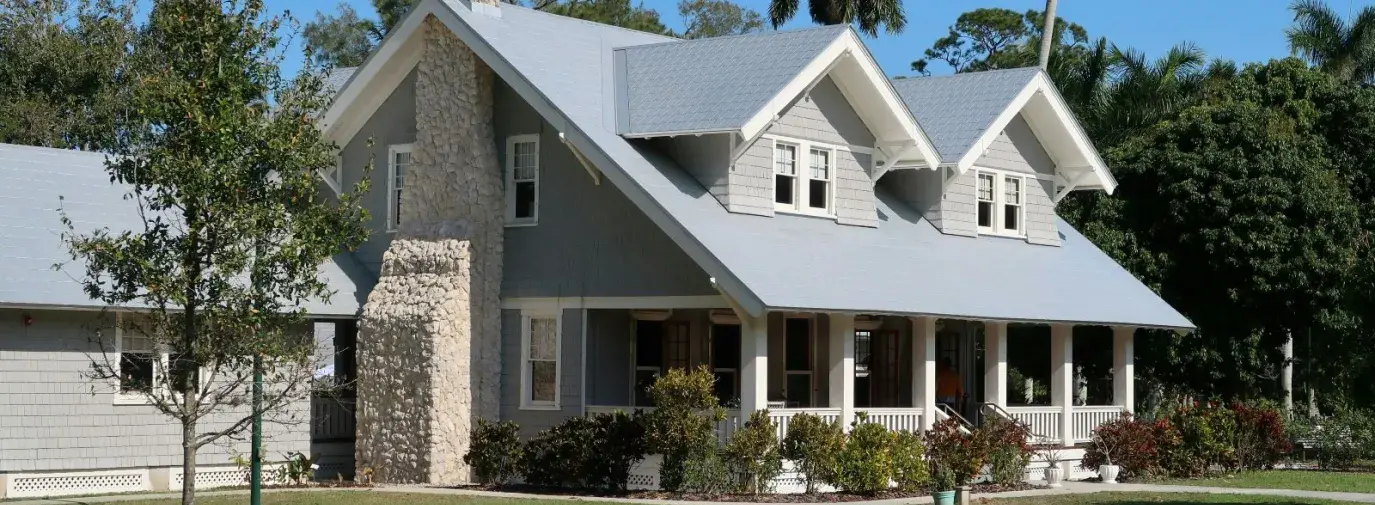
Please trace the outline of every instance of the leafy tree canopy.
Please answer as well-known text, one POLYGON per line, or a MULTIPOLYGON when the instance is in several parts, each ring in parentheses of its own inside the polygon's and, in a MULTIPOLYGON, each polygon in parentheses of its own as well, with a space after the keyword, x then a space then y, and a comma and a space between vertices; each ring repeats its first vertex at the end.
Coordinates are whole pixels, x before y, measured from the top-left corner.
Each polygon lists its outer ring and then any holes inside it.
MULTIPOLYGON (((905 26, 906 20, 902 0, 808 0, 808 12, 813 22, 822 25, 853 24, 862 32, 877 37, 880 27, 890 34, 901 33, 905 26)), ((800 0, 771 0, 769 10, 770 21, 774 28, 778 28, 795 17, 800 7, 800 0)))
POLYGON ((679 14, 685 19, 683 38, 692 39, 732 35, 761 31, 764 25, 762 17, 757 11, 744 8, 727 0, 681 0, 678 5, 679 14))

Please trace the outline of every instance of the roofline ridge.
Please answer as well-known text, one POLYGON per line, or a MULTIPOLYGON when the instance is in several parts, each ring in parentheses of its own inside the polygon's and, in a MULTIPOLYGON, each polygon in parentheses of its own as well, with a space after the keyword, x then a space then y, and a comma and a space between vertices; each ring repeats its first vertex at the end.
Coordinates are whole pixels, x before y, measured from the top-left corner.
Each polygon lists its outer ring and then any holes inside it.
POLYGON ((843 27, 845 32, 849 30, 848 25, 823 25, 796 29, 782 30, 775 30, 701 38, 697 39, 685 39, 681 38, 652 43, 623 46, 619 46, 612 48, 615 50, 649 47, 671 44, 691 43, 702 42, 717 41, 729 39, 751 37, 761 37, 824 30, 837 30, 837 27, 843 27))
MULTIPOLYGON (((658 42, 654 42, 647 45, 674 42, 684 40, 671 36, 627 28, 583 19, 574 17, 551 13, 517 4, 509 4, 503 3, 499 8, 506 9, 511 8, 523 10, 543 15, 567 19, 604 28, 608 28, 631 33, 668 39, 658 42)), ((449 0, 440 0, 446 3, 449 0)))
POLYGON ((929 76, 908 76, 892 79, 896 81, 937 80, 971 76, 1017 72, 1026 72, 1039 74, 1045 71, 1036 66, 1022 67, 984 70, 971 72, 961 72, 952 74, 929 76))

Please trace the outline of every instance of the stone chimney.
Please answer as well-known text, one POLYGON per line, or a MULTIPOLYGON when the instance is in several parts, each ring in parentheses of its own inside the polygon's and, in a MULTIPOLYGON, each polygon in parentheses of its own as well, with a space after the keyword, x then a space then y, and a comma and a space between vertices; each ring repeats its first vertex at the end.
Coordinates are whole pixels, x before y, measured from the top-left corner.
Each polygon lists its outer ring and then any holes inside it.
POLYGON ((501 17, 500 3, 499 0, 460 0, 461 3, 475 13, 483 14, 494 17, 501 17))
POLYGON ((499 417, 500 355, 500 292, 503 238, 502 182, 493 129, 493 71, 434 17, 424 21, 424 49, 417 67, 416 98, 417 137, 401 211, 401 225, 384 256, 380 278, 363 309, 358 338, 358 395, 356 460, 360 474, 371 468, 375 482, 387 483, 461 484, 471 481, 471 470, 461 459, 468 449, 470 431, 480 419, 495 420, 499 417))

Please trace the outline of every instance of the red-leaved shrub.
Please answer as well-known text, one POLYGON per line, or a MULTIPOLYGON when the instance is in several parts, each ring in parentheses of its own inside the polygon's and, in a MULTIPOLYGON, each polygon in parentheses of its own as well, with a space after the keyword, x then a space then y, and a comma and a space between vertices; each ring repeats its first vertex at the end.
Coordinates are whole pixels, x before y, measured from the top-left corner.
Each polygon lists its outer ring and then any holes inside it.
POLYGON ((1161 474, 1161 457, 1163 452, 1172 450, 1178 444, 1179 436, 1168 419, 1152 422, 1136 419, 1129 413, 1125 413, 1116 420, 1100 425, 1093 433, 1093 442, 1087 450, 1080 466, 1095 471, 1100 465, 1113 464, 1121 467, 1119 478, 1128 480, 1155 476, 1161 474))

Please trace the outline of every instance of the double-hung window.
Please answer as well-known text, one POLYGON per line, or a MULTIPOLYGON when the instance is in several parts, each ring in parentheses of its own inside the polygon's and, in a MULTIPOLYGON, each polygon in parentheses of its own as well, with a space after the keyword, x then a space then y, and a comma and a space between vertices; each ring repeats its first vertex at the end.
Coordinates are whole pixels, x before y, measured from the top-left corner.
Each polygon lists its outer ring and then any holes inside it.
POLYGON ((980 233, 1021 237, 1025 235, 1024 218, 1024 208, 1026 176, 1020 175, 981 170, 976 173, 977 223, 980 233))
POLYGON ((522 315, 522 379, 521 408, 535 410, 559 410, 561 323, 561 319, 556 310, 539 312, 527 312, 522 315))
POLYGON ((828 216, 833 215, 834 186, 836 151, 833 147, 802 141, 774 140, 774 194, 776 211, 792 212, 828 216))
POLYGON ((506 211, 506 218, 508 226, 529 226, 537 223, 539 207, 539 175, 540 171, 539 150, 539 134, 527 134, 508 137, 506 145, 506 179, 505 183, 506 211))
POLYGON ((116 314, 115 335, 117 362, 118 387, 113 403, 124 405, 133 404, 148 404, 152 395, 160 397, 168 392, 182 394, 200 385, 204 371, 191 357, 166 352, 148 332, 154 330, 140 325, 138 320, 129 320, 130 315, 116 314))
POLYGON ((395 231, 401 223, 401 208, 406 179, 412 162, 412 144, 401 144, 389 146, 388 165, 388 190, 387 231, 395 231))

